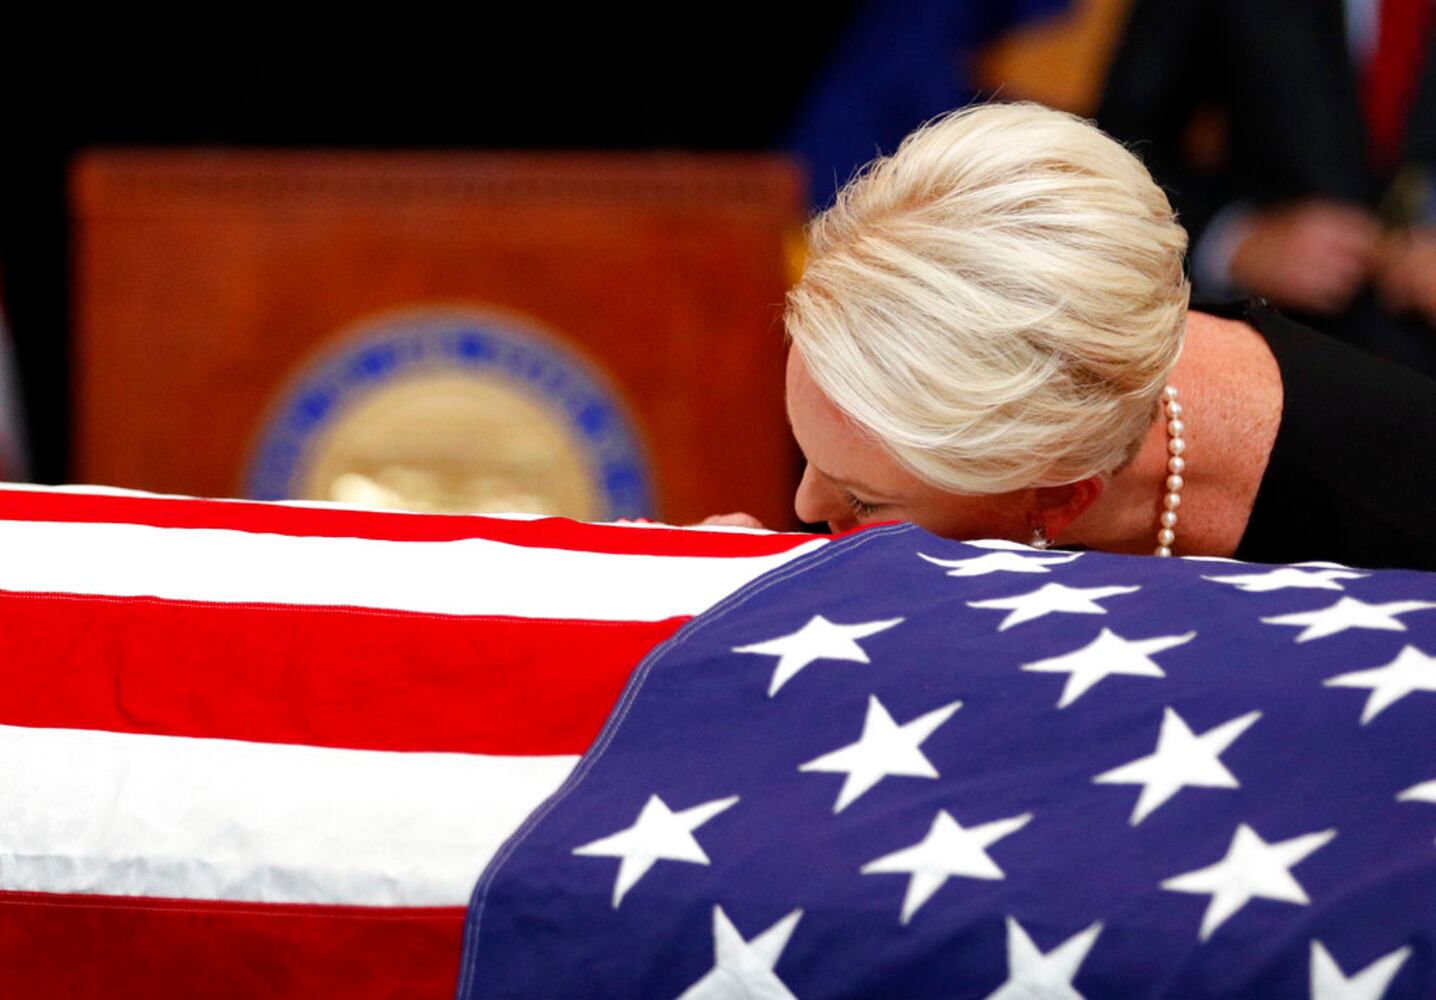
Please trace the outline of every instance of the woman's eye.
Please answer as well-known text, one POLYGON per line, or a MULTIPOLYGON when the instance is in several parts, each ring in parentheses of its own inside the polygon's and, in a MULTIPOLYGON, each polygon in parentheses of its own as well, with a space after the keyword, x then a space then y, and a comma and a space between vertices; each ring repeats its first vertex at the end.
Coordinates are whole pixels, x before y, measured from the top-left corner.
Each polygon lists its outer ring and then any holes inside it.
POLYGON ((855 514, 859 516, 866 516, 875 513, 879 505, 866 503, 850 493, 846 493, 845 498, 848 504, 855 514))

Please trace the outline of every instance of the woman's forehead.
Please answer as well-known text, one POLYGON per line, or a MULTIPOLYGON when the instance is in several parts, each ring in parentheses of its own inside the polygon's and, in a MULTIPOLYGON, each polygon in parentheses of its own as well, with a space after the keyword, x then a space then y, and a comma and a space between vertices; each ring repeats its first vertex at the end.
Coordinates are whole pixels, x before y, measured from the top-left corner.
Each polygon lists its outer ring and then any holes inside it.
POLYGON ((808 462, 830 480, 874 494, 897 495, 911 485, 912 476, 899 466, 878 441, 857 425, 825 395, 810 375, 797 347, 789 348, 787 371, 787 414, 795 437, 808 462))
POLYGON ((865 440, 865 436, 823 392, 811 376, 798 348, 792 345, 788 353, 786 380, 786 403, 788 419, 806 454, 813 457, 809 448, 809 438, 814 447, 821 447, 824 451, 843 450, 865 443, 876 444, 865 440))

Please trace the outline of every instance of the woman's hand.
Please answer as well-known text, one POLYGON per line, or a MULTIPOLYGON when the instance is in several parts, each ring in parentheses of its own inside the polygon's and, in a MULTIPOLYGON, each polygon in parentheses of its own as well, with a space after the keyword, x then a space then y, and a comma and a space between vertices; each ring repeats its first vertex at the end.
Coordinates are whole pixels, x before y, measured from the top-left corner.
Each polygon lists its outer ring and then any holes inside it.
POLYGON ((699 523, 699 526, 733 526, 763 530, 767 529, 758 519, 747 513, 735 512, 726 514, 709 516, 699 523))

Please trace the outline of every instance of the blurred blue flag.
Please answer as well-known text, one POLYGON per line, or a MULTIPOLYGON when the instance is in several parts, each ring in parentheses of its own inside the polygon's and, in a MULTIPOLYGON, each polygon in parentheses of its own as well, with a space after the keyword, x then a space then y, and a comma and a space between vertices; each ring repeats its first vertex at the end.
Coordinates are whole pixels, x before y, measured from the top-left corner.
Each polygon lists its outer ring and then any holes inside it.
POLYGON ((805 161, 811 172, 811 195, 815 208, 829 204, 837 189, 860 167, 879 153, 891 153, 907 133, 934 116, 969 103, 977 95, 969 64, 977 50, 1008 32, 1043 17, 1067 11, 1072 0, 871 0, 862 6, 803 105, 785 147, 805 161))
POLYGON ((850 535, 757 580, 687 626, 640 665, 605 729, 566 784, 499 853, 477 886, 467 921, 459 997, 665 998, 1214 997, 1431 998, 1436 985, 1436 574, 1049 552, 1004 543, 958 544, 906 525, 850 535))

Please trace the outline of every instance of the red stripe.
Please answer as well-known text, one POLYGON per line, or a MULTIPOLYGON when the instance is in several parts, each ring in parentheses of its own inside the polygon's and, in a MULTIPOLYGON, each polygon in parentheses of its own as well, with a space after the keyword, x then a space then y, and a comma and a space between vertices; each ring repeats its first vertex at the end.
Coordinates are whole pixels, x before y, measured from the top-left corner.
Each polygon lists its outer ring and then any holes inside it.
POLYGON ((455 988, 464 914, 463 908, 381 908, 224 903, 0 892, 0 996, 19 998, 85 1000, 158 1000, 169 997, 214 1000, 322 1000, 388 1000, 395 997, 449 1000, 455 988))
POLYGON ((131 497, 0 489, 0 520, 126 523, 172 528, 206 528, 313 537, 352 537, 399 541, 445 541, 480 538, 521 546, 623 554, 704 557, 753 557, 785 552, 810 541, 816 536, 797 534, 755 534, 587 524, 554 517, 528 521, 461 515, 421 515, 287 506, 269 503, 161 497, 131 497))
POLYGON ((582 753, 599 731, 633 668, 651 648, 670 636, 686 618, 654 622, 593 622, 417 614, 358 608, 217 604, 126 598, 0 592, 0 659, 5 677, 0 723, 385 750, 535 755, 582 753))

